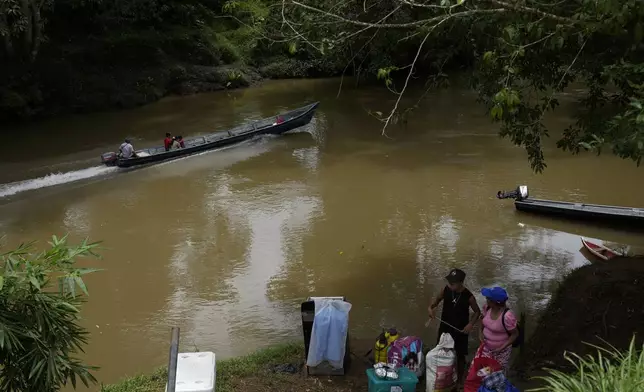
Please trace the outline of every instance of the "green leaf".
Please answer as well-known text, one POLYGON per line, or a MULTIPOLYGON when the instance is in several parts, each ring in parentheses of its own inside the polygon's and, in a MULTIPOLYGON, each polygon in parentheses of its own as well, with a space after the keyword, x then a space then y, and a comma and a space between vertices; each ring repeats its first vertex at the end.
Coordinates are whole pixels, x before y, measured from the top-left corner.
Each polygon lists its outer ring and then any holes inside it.
POLYGON ((289 54, 293 55, 295 54, 297 50, 297 46, 295 42, 291 42, 290 44, 289 42, 288 48, 289 54))
POLYGON ((4 276, 1 276, 0 274, 0 290, 1 292, 4 285, 4 276))
POLYGON ((75 276, 74 279, 76 283, 79 287, 84 293, 85 295, 89 295, 85 284, 83 280, 80 276, 75 276))
POLYGON ((46 361, 44 359, 42 360, 37 362, 32 368, 29 374, 28 379, 32 379, 35 375, 40 373, 46 361))
POLYGON ((516 30, 513 25, 512 27, 511 25, 505 27, 504 31, 507 36, 508 40, 513 41, 516 36, 516 30))
POLYGON ((79 313, 79 309, 74 306, 73 305, 66 301, 61 301, 59 304, 63 307, 75 313, 79 313))
POLYGON ((585 142, 579 142, 579 145, 585 149, 588 150, 592 150, 593 148, 589 143, 585 142))
POLYGON ((564 43, 564 37, 562 36, 558 36, 556 42, 557 47, 560 49, 563 47, 564 43))
POLYGON ((487 62, 488 61, 490 61, 493 57, 494 56, 494 52, 492 51, 486 51, 483 56, 483 60, 487 62))
POLYGON ((490 115, 491 113, 491 117, 495 120, 501 120, 503 115, 503 108, 499 105, 495 105, 491 110, 490 115))
POLYGON ((506 94, 506 89, 504 88, 495 94, 494 99, 495 102, 500 103, 505 103, 507 99, 506 94))
POLYGON ((36 289, 40 290, 41 288, 40 282, 38 280, 35 276, 30 276, 29 279, 31 283, 36 289))
POLYGON ((507 102, 509 106, 514 106, 520 103, 520 98, 517 91, 513 90, 508 91, 508 95, 507 102))

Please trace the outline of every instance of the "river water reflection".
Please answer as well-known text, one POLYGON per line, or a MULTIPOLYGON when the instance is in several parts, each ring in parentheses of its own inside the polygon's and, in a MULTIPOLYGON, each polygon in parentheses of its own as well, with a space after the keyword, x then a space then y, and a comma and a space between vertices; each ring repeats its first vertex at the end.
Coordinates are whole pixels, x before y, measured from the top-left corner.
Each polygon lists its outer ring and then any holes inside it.
MULTIPOLYGON (((499 137, 470 91, 454 89, 432 93, 405 127, 390 129, 389 138, 379 136, 380 124, 366 112, 391 108, 393 96, 379 89, 347 89, 336 99, 338 80, 275 81, 260 88, 170 99, 135 110, 53 120, 14 130, 22 142, 36 143, 35 149, 19 153, 5 150, 0 191, 0 232, 7 246, 34 239, 44 241, 52 234, 69 233, 74 241, 86 236, 104 242, 103 259, 95 263, 106 269, 87 278, 91 296, 83 314, 92 333, 86 359, 102 368, 96 375, 104 383, 157 367, 166 361, 171 326, 182 327, 182 349, 214 350, 220 359, 301 337, 299 305, 309 295, 344 295, 352 302, 351 333, 358 337, 375 337, 381 327, 394 325, 405 332, 434 340, 437 327, 423 328, 428 300, 441 288, 446 271, 454 265, 466 269, 471 290, 498 283, 508 287, 513 305, 535 319, 545 307, 553 289, 567 272, 588 262, 580 252, 580 235, 643 246, 641 234, 516 213, 511 202, 495 200, 495 191, 526 183, 535 197, 643 207, 644 172, 630 163, 608 156, 570 156, 548 146, 545 153, 549 167, 543 175, 532 174, 524 152, 499 137), (298 106, 314 99, 322 102, 310 126, 285 137, 265 137, 223 150, 126 173, 94 168, 99 154, 130 134, 138 147, 157 144, 167 130, 187 137, 298 106), (87 170, 86 179, 50 187, 73 177, 77 170, 87 170), (69 174, 41 178, 37 184, 25 180, 60 170, 69 174), (629 192, 618 192, 627 183, 629 192), (58 143, 63 134, 68 143, 58 143)), ((553 126, 562 127, 570 121, 563 110, 559 117, 548 119, 553 126)))

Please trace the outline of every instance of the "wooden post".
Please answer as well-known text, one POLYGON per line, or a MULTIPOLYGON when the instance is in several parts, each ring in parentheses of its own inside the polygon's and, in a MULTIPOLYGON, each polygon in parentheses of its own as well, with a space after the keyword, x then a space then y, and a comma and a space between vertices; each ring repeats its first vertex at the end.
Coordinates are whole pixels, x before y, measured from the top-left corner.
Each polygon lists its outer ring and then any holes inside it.
POLYGON ((176 382, 177 363, 178 357, 179 342, 180 330, 178 327, 173 327, 171 337, 171 343, 169 355, 168 376, 168 381, 167 392, 175 392, 176 382))

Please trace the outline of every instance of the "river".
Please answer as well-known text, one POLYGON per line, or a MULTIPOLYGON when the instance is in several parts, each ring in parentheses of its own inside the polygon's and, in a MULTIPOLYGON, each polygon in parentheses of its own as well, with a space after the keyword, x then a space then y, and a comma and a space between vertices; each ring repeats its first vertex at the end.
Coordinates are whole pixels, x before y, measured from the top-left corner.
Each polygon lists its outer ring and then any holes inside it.
MULTIPOLYGON (((160 366, 166 362, 171 326, 181 326, 182 350, 213 350, 220 359, 301 337, 299 304, 310 295, 344 295, 352 302, 351 333, 358 338, 375 338, 382 326, 396 326, 405 333, 435 339, 436 325, 424 329, 428 301, 443 285, 442 277, 454 265, 468 272, 467 285, 473 290, 499 283, 509 288, 512 306, 525 311, 533 321, 546 306, 555 287, 570 270, 590 262, 580 253, 580 235, 643 247, 642 234, 518 213, 510 200, 495 200, 496 191, 527 183, 532 195, 546 198, 643 207, 644 169, 606 154, 572 156, 555 149, 552 140, 544 147, 548 167, 543 175, 532 174, 524 151, 501 138, 469 90, 453 88, 429 94, 405 126, 392 126, 387 137, 380 136, 381 124, 366 111, 388 111, 396 98, 382 88, 355 88, 348 82, 337 99, 338 79, 269 82, 258 88, 171 98, 134 110, 67 117, 12 128, 11 144, 1 144, 0 197, 0 231, 6 247, 34 239, 43 247, 50 235, 69 233, 73 242, 85 237, 103 241, 102 260, 91 263, 106 269, 86 278, 90 296, 82 315, 92 335, 84 359, 102 368, 96 375, 104 384, 160 366), (129 172, 100 167, 99 153, 115 149, 124 137, 131 136, 136 147, 159 144, 167 131, 187 137, 238 124, 246 119, 266 116, 316 100, 322 102, 311 125, 283 137, 264 137, 221 150, 129 172)), ((574 91, 562 97, 562 109, 547 122, 562 130, 570 121, 574 91)))

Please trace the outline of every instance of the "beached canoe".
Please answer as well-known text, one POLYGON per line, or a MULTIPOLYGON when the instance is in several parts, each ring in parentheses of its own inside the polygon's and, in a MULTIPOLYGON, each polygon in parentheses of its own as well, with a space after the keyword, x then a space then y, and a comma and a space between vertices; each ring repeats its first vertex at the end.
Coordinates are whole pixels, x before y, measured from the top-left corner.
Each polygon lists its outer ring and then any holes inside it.
POLYGON ((315 102, 306 106, 274 116, 260 120, 250 122, 232 129, 192 138, 184 138, 184 148, 166 151, 164 146, 155 147, 136 151, 137 157, 127 158, 120 158, 117 153, 111 152, 102 154, 101 159, 106 166, 130 167, 166 161, 244 141, 260 135, 273 134, 281 134, 308 124, 311 120, 319 104, 315 102))
POLYGON ((607 261, 616 257, 622 257, 625 256, 621 253, 607 247, 602 244, 597 244, 590 241, 582 237, 581 236, 581 241, 584 247, 591 253, 601 259, 607 261))
POLYGON ((511 198, 515 199, 515 206, 517 210, 526 212, 539 213, 577 219, 604 221, 626 224, 630 226, 644 228, 644 209, 640 208, 613 206, 568 202, 529 198, 528 191, 526 186, 520 186, 517 190, 506 192, 498 191, 497 198, 502 199, 511 198))

